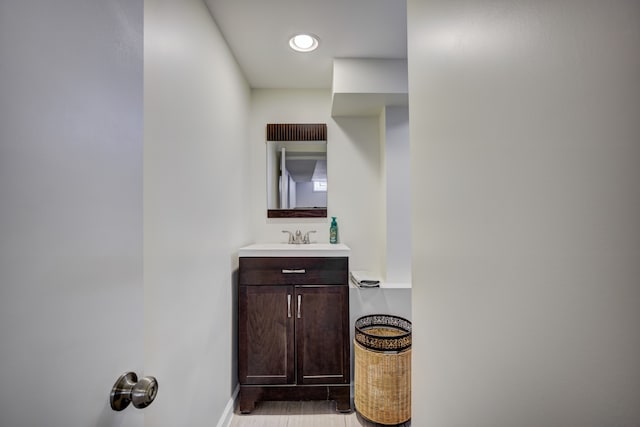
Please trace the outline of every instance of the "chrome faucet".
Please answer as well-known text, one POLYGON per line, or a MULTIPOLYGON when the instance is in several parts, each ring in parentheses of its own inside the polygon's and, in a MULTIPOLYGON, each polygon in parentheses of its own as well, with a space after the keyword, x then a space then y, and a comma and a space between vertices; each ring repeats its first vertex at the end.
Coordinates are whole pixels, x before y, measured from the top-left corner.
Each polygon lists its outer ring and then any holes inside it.
POLYGON ((314 233, 316 232, 315 230, 311 230, 306 233, 303 239, 303 244, 311 244, 309 235, 310 233, 314 233))
POLYGON ((313 230, 309 231, 303 236, 301 231, 300 230, 296 230, 295 234, 290 231, 285 230, 281 231, 284 233, 288 233, 288 243, 291 244, 307 244, 311 243, 310 240, 309 234, 311 233, 315 233, 317 231, 313 230))
POLYGON ((288 241, 289 244, 294 244, 295 242, 293 233, 289 231, 285 230, 281 231, 284 233, 288 233, 289 234, 288 241))

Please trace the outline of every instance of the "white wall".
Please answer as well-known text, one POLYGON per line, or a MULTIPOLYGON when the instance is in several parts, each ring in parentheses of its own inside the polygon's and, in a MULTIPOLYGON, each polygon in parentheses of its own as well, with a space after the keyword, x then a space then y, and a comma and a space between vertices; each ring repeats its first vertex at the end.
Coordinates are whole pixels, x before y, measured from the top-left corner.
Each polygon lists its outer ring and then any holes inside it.
POLYGON ((381 117, 384 122, 383 148, 386 200, 386 261, 385 286, 411 286, 411 244, 412 240, 411 225, 410 160, 409 127, 409 113, 407 107, 391 107, 386 107, 381 117))
POLYGON ((379 126, 376 117, 349 118, 335 118, 330 117, 331 103, 331 92, 327 90, 297 90, 253 89, 251 100, 250 136, 252 181, 251 186, 251 216, 257 242, 286 242, 286 236, 281 230, 318 230, 311 237, 319 242, 328 242, 330 217, 337 216, 340 241, 351 247, 350 269, 379 271, 384 263, 384 193, 382 185, 382 175, 379 126), (267 219, 267 205, 265 127, 267 123, 327 123, 328 212, 329 218, 315 219, 267 219))
POLYGON ((407 106, 407 59, 342 58, 334 58, 333 65, 332 96, 332 113, 333 117, 342 116, 378 116, 386 106, 407 106))
POLYGON ((640 240, 640 86, 637 79, 640 74, 640 4, 635 1, 579 1, 547 2, 408 0, 409 75, 413 221, 413 388, 413 424, 421 426, 449 426, 588 427, 640 425, 640 240))
POLYGON ((145 368, 159 377, 160 389, 156 403, 146 409, 146 426, 215 426, 231 397, 236 384, 235 292, 233 271, 237 266, 236 249, 251 242, 250 199, 251 172, 248 167, 251 156, 246 129, 249 112, 249 89, 237 65, 202 1, 145 0, 145 32, 144 55, 145 67, 144 132, 145 368))
POLYGON ((0 7, 0 426, 29 427, 141 426, 143 413, 132 409, 117 414, 109 406, 108 394, 119 375, 128 370, 143 373, 142 274, 142 91, 142 1, 33 0, 2 0, 0 7))
POLYGON ((407 93, 407 62, 400 59, 351 58, 335 58, 333 62, 333 72, 332 89, 334 93, 358 93, 362 94, 387 93, 407 93))

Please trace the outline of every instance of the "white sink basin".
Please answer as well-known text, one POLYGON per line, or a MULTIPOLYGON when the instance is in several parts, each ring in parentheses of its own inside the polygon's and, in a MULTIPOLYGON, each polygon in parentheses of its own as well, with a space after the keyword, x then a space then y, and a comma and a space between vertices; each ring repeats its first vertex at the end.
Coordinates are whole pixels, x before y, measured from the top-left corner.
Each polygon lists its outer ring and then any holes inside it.
POLYGON ((274 243, 257 243, 239 249, 238 257, 348 257, 350 253, 350 248, 346 245, 341 243, 335 244, 322 243, 300 244, 274 243))

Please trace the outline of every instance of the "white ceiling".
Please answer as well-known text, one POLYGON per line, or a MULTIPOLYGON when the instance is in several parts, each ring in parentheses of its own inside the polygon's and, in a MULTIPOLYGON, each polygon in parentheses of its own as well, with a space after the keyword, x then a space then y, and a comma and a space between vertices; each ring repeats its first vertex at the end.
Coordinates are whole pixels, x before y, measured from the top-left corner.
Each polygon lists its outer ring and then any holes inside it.
POLYGON ((378 58, 399 59, 406 58, 407 49, 406 24, 406 0, 204 0, 250 84, 254 88, 331 88, 333 58, 378 58), (310 53, 298 53, 288 48, 289 37, 298 32, 311 32, 320 38, 319 49, 310 53))

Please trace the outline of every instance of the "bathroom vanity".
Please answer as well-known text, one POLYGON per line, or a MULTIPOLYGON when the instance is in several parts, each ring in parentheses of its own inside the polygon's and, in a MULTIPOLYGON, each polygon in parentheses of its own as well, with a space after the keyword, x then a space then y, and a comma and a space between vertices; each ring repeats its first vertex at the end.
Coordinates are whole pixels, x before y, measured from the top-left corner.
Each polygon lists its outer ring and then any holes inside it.
POLYGON ((338 411, 350 411, 350 347, 348 265, 349 248, 345 245, 313 244, 304 245, 266 244, 249 246, 239 249, 238 329, 238 371, 240 387, 239 408, 242 413, 251 413, 257 401, 290 400, 336 400, 338 411))

